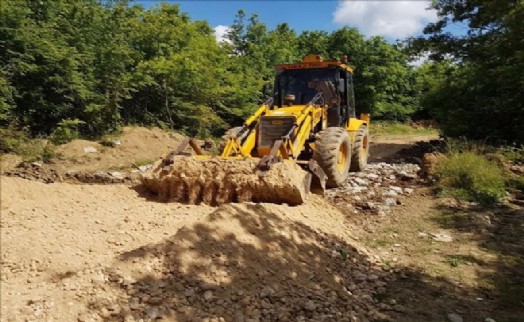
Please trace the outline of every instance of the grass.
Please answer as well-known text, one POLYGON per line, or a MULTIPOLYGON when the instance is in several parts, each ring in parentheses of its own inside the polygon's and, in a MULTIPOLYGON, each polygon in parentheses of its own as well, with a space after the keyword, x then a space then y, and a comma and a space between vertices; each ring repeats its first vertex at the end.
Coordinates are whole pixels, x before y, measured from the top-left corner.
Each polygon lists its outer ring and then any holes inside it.
POLYGON ((499 165, 472 151, 450 154, 449 157, 438 166, 436 175, 437 179, 437 187, 442 195, 470 201, 474 201, 484 205, 488 205, 498 202, 505 194, 505 174, 503 169, 499 165))
POLYGON ((23 162, 29 162, 40 161, 47 162, 58 156, 55 150, 55 146, 47 140, 35 138, 31 138, 26 130, 22 129, 17 129, 13 127, 0 129, 0 153, 9 153, 19 155, 22 159, 23 162))
POLYGON ((419 126, 415 126, 405 123, 394 122, 388 121, 378 121, 372 123, 371 128, 372 133, 375 134, 401 135, 435 135, 439 134, 438 129, 430 127, 419 126))
POLYGON ((449 256, 445 256, 445 261, 452 267, 457 267, 460 265, 464 264, 465 262, 462 256, 455 256, 447 255, 449 256))
POLYGON ((399 229, 394 227, 387 227, 382 231, 385 233, 392 233, 399 234, 399 229))
POLYGON ((450 228, 454 228, 455 220, 454 216, 450 214, 442 213, 436 213, 431 216, 431 219, 437 223, 443 228, 449 229, 450 228))
POLYGON ((390 242, 384 239, 378 239, 374 240, 372 244, 373 244, 374 247, 385 247, 391 244, 390 243, 390 242))
POLYGON ((141 159, 134 162, 134 165, 137 167, 153 164, 155 161, 155 160, 147 158, 143 159, 141 159))
POLYGON ((511 187, 519 190, 522 192, 524 192, 524 176, 520 175, 522 176, 515 176, 512 178, 508 179, 507 185, 511 187))

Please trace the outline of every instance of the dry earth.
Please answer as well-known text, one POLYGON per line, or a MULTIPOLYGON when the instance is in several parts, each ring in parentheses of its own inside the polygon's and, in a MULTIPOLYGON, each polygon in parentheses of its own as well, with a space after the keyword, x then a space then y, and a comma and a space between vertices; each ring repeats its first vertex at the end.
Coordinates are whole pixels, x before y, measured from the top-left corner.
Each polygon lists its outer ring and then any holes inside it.
MULTIPOLYGON (((388 136, 374 139, 374 160, 391 162, 382 166, 377 163, 362 177, 352 176, 346 190, 333 191, 326 199, 310 195, 304 204, 296 207, 259 203, 228 204, 217 207, 162 203, 136 186, 129 184, 79 184, 74 181, 48 184, 15 177, 1 176, 1 297, 0 316, 3 321, 251 321, 492 321, 523 321, 524 311, 521 264, 523 251, 524 217, 522 209, 510 203, 488 210, 435 198, 419 177, 412 177, 415 166, 403 162, 421 158, 416 141, 433 137, 404 138, 388 136), (376 181, 375 175, 388 172, 388 178, 376 181)), ((114 148, 95 147, 99 152, 86 155, 82 149, 93 142, 75 142, 70 146, 79 155, 68 155, 51 167, 61 174, 71 170, 80 172, 115 171, 114 165, 131 172, 144 158, 153 160, 166 151, 166 140, 174 147, 179 139, 156 130, 134 129, 140 133, 140 143, 123 140, 114 148)))

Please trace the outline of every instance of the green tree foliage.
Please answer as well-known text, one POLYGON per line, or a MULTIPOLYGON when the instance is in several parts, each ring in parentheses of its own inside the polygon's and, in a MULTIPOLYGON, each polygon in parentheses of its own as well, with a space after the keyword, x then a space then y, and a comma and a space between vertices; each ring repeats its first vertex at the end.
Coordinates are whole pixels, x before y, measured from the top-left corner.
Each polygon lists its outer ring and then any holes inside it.
POLYGON ((0 126, 28 128, 32 135, 50 135, 63 139, 83 135, 98 135, 115 130, 123 124, 157 125, 202 137, 221 134, 224 129, 240 124, 268 95, 267 86, 271 82, 276 64, 296 62, 309 53, 322 54, 327 59, 336 59, 347 54, 355 71, 356 97, 360 111, 372 111, 375 117, 402 120, 417 110, 416 74, 407 62, 408 58, 400 46, 390 44, 380 37, 366 38, 355 29, 345 28, 329 33, 322 31, 304 31, 299 35, 284 22, 271 30, 254 15, 248 16, 242 11, 238 12, 225 42, 217 43, 213 31, 206 22, 192 20, 175 5, 164 4, 148 9, 131 5, 125 0, 105 1, 92 0, 82 1, 57 0, 53 1, 3 1, 0 12, 0 126))
POLYGON ((524 142, 524 79, 522 75, 524 68, 524 11, 524 2, 517 0, 468 0, 462 1, 440 0, 435 2, 434 6, 438 11, 440 20, 426 27, 425 32, 429 37, 415 40, 413 44, 415 49, 432 52, 432 58, 438 61, 449 59, 454 60, 455 68, 447 74, 444 81, 438 83, 429 93, 427 100, 432 101, 445 133, 451 136, 465 136, 477 139, 491 139, 524 142), (468 32, 464 35, 454 35, 446 31, 445 27, 452 23, 461 23, 468 26, 468 32))

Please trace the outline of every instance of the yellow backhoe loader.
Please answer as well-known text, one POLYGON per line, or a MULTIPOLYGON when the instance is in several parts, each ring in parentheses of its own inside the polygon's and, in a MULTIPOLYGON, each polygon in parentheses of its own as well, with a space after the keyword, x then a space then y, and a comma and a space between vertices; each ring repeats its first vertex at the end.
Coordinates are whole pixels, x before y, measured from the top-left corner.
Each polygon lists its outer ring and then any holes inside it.
POLYGON ((230 202, 241 202, 245 201, 283 203, 294 205, 303 203, 308 192, 323 194, 325 188, 339 187, 345 183, 349 171, 361 171, 366 167, 369 147, 369 114, 361 114, 357 119, 353 87, 353 71, 347 64, 346 57, 339 61, 324 61, 319 55, 307 55, 301 63, 277 65, 273 96, 260 106, 256 112, 244 122, 242 126, 228 131, 221 145, 221 155, 213 156, 202 151, 196 141, 188 138, 175 150, 155 163, 149 172, 142 176, 143 185, 163 199, 193 204, 203 203, 214 205, 230 202), (191 155, 186 152, 189 146, 193 149, 191 155))

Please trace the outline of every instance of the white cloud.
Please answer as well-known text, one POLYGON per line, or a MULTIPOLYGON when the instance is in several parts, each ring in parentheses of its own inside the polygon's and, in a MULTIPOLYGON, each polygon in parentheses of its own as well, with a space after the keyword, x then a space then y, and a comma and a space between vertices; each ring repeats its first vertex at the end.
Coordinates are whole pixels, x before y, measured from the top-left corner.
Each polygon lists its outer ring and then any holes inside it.
POLYGON ((401 38, 413 35, 422 31, 422 30, 428 22, 436 21, 437 17, 435 10, 427 10, 431 3, 430 1, 402 1, 398 0, 390 1, 358 1, 351 0, 347 1, 340 1, 335 12, 333 14, 333 19, 335 23, 356 27, 367 36, 371 36, 380 35, 395 38, 401 38))
POLYGON ((225 41, 226 42, 230 42, 229 40, 225 38, 227 34, 231 27, 223 25, 219 25, 214 28, 214 29, 216 41, 220 43, 221 42, 225 41))
POLYGON ((419 67, 423 64, 429 61, 429 52, 426 52, 424 53, 416 58, 416 59, 408 63, 410 64, 410 65, 415 67, 419 67))

